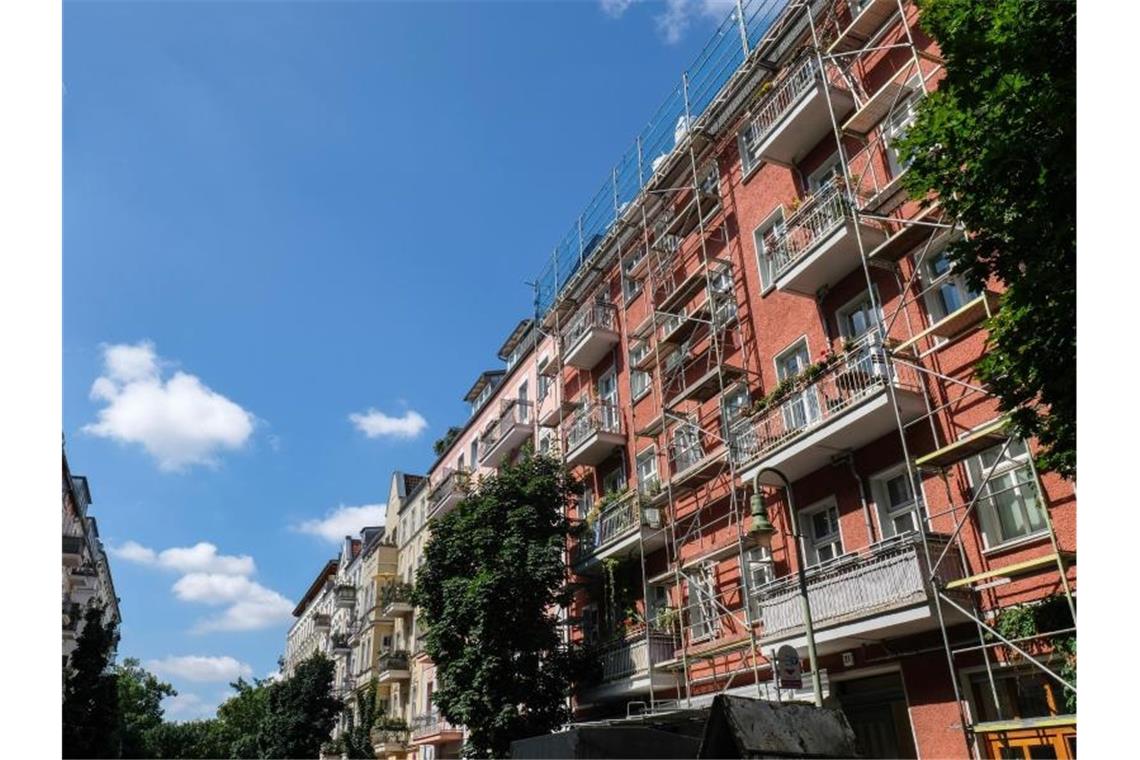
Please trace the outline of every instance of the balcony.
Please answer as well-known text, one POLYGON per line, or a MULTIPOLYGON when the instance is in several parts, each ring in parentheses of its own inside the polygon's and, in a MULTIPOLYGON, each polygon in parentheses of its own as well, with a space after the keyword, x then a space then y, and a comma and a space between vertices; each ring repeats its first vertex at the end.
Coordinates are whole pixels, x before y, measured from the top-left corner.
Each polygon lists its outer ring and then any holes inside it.
POLYGON ((83 562, 84 548, 85 543, 82 536, 62 534, 62 565, 66 567, 77 567, 83 562))
POLYGON ((866 44, 883 25, 886 21, 897 13, 897 0, 866 0, 862 8, 849 24, 832 43, 827 51, 832 55, 856 50, 866 44))
POLYGON ((375 752, 378 757, 394 753, 402 753, 406 752, 410 734, 407 728, 383 728, 379 726, 371 729, 369 736, 375 752))
POLYGON ((377 678, 377 683, 381 685, 409 679, 410 675, 408 652, 403 651, 396 651, 382 654, 378 657, 376 666, 377 678))
POLYGON ((487 427, 482 436, 482 452, 481 463, 488 468, 496 467, 507 458, 509 454, 533 436, 533 407, 530 402, 517 399, 506 399, 501 402, 500 415, 487 427))
POLYGON ((685 437, 670 444, 669 449, 670 466, 672 475, 670 481, 671 488, 675 491, 692 489, 713 479, 721 469, 726 457, 727 450, 718 443, 711 446, 705 446, 700 439, 702 431, 694 430, 695 435, 685 437))
POLYGON ((920 381, 914 368, 903 365, 890 365, 876 333, 871 333, 850 347, 846 353, 811 367, 795 379, 786 394, 733 425, 730 438, 741 481, 747 481, 763 468, 777 468, 794 481, 826 465, 841 453, 859 448, 897 429, 895 411, 891 402, 891 388, 896 396, 903 424, 912 421, 926 412, 920 381))
MULTIPOLYGON (((718 354, 711 341, 703 341, 701 347, 690 352, 686 346, 683 355, 666 366, 666 376, 663 381, 663 393, 668 407, 675 408, 688 401, 705 402, 720 394, 724 388, 745 375, 741 367, 723 361, 718 363, 718 354)), ((720 356, 733 350, 735 345, 726 341, 721 347, 720 356)))
POLYGON ((645 634, 641 633, 603 645, 599 652, 602 668, 601 683, 582 690, 581 699, 586 703, 625 698, 648 693, 652 690, 676 687, 673 675, 655 667, 650 679, 650 662, 656 666, 674 659, 679 643, 673 636, 662 633, 650 633, 647 641, 645 634))
POLYGON ((867 252, 877 248, 886 238, 884 231, 863 221, 854 214, 852 196, 843 184, 832 182, 807 201, 781 225, 773 229, 764 239, 765 253, 769 260, 775 287, 782 292, 790 292, 813 297, 825 286, 835 284, 861 265, 860 237, 867 252))
POLYGON ((468 492, 471 482, 471 473, 466 470, 455 470, 451 468, 444 468, 437 480, 429 492, 428 497, 431 516, 441 516, 451 510, 468 492))
POLYGON ((625 443, 621 413, 619 407, 615 404, 594 402, 585 406, 571 417, 566 427, 565 441, 566 461, 568 466, 597 465, 625 443))
POLYGON ((329 614, 318 613, 313 616, 313 628, 316 633, 327 633, 331 628, 331 618, 329 614))
POLYGON ((334 589, 334 604, 339 609, 351 609, 355 606, 356 598, 356 591, 355 587, 347 583, 338 583, 334 589))
POLYGON ((767 97, 758 112, 742 131, 740 137, 743 168, 746 173, 763 161, 787 165, 796 163, 827 135, 832 132, 833 124, 828 97, 837 121, 851 111, 855 102, 851 93, 834 74, 823 75, 815 57, 808 57, 798 64, 767 97))
POLYGON ((619 495, 608 495, 598 506, 598 513, 587 533, 582 536, 578 558, 578 569, 583 572, 599 568, 602 560, 628 557, 642 551, 647 554, 664 546, 666 539, 664 531, 664 510, 643 504, 640 496, 635 490, 619 495))
POLYGON ((70 637, 77 635, 79 625, 83 618, 83 608, 79 603, 64 601, 62 607, 62 629, 64 634, 70 637))
POLYGON ((462 728, 454 725, 445 719, 435 710, 430 713, 414 716, 412 723, 411 737, 413 745, 426 744, 438 744, 462 740, 463 736, 462 728))
POLYGON ((562 348, 564 364, 581 369, 592 369, 619 341, 620 337, 616 327, 616 310, 612 304, 604 303, 596 303, 588 306, 576 314, 562 333, 562 348))
POLYGON ((380 616, 382 620, 393 620, 397 617, 411 614, 414 610, 412 599, 414 587, 410 584, 399 582, 393 582, 381 588, 379 598, 380 616))
POLYGON ((330 646, 331 650, 334 655, 348 655, 351 651, 351 644, 347 633, 334 633, 330 639, 330 646))
MULTIPOLYGON (((816 642, 821 655, 858 647, 867 640, 881 640, 936 629, 938 622, 933 590, 927 580, 930 575, 921 535, 908 533, 875 544, 861 552, 842 556, 825 564, 807 569, 806 576, 816 642)), ((763 626, 761 641, 766 651, 783 644, 790 644, 798 649, 806 648, 798 575, 791 575, 757 588, 754 593, 759 605, 763 626)), ((949 551, 939 566, 938 579, 940 586, 964 575, 957 552, 949 551)), ((936 560, 948 543, 948 536, 928 535, 932 559, 936 560)), ((944 605, 943 613, 949 623, 961 622, 966 619, 944 605)))

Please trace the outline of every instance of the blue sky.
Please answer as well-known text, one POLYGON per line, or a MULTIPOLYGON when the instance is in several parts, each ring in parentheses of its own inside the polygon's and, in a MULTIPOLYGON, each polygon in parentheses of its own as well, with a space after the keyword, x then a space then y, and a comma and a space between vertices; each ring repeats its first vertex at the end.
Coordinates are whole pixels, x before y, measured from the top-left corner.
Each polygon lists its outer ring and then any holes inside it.
POLYGON ((510 330, 533 306, 526 285, 725 13, 722 1, 510 3, 257 2, 109 3, 70 1, 64 10, 64 429, 72 471, 87 475, 124 612, 120 653, 150 663, 183 693, 169 710, 176 719, 210 714, 234 674, 266 675, 275 669, 292 605, 336 547, 339 509, 383 504, 393 469, 420 472, 432 463, 431 441, 467 416, 461 396, 510 330))

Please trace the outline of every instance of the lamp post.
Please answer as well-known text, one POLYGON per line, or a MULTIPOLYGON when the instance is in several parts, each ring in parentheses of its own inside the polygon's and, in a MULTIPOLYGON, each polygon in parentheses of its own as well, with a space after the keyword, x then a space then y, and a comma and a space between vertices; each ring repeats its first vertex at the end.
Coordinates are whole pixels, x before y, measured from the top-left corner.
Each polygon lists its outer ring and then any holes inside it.
POLYGON ((822 707, 822 687, 817 660, 815 639, 807 584, 801 554, 803 546, 795 511, 793 491, 789 479, 780 471, 774 468, 762 468, 753 478, 754 492, 750 501, 751 513, 753 520, 750 532, 754 535, 761 546, 770 548, 772 538, 776 531, 769 519, 760 491, 760 476, 766 473, 773 473, 782 481, 789 508, 792 536, 797 542, 795 554, 796 562, 795 572, 798 576, 809 662, 811 668, 814 700, 817 707, 822 707))

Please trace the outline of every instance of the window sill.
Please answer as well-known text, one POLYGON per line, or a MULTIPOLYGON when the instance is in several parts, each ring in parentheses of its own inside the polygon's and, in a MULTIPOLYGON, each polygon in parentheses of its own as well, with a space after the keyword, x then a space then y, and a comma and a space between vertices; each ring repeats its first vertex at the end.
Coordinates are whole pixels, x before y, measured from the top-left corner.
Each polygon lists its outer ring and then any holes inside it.
POLYGON ((1009 551, 1037 543, 1048 538, 1048 530, 1044 529, 1031 534, 1026 535, 983 550, 982 555, 988 558, 994 556, 999 556, 1009 551))

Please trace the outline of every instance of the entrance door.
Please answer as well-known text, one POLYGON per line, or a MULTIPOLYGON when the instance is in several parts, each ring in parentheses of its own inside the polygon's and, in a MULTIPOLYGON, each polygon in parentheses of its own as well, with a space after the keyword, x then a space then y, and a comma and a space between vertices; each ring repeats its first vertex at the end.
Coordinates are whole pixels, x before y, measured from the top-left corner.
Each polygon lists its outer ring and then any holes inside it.
POLYGON ((917 758, 901 677, 897 672, 882 675, 833 683, 833 687, 839 699, 841 707, 855 733, 857 749, 861 758, 917 758))

